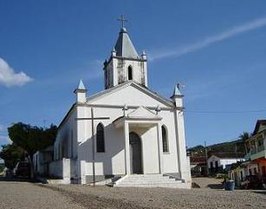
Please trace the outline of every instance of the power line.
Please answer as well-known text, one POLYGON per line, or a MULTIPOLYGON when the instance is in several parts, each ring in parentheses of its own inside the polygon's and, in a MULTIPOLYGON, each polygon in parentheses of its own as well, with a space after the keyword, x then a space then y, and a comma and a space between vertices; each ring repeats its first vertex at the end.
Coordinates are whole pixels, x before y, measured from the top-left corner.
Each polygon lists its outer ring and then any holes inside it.
POLYGON ((243 110, 239 111, 235 110, 225 111, 218 111, 212 110, 214 111, 210 110, 212 111, 204 110, 185 110, 185 112, 190 113, 208 114, 235 114, 250 113, 255 113, 266 112, 266 109, 263 109, 259 110, 243 110))

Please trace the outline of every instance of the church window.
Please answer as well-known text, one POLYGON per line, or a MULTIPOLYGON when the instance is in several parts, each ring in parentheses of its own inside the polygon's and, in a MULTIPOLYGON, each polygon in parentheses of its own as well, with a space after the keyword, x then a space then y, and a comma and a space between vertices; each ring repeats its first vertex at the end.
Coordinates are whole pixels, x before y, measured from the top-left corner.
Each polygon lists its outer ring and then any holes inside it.
POLYGON ((102 123, 98 124, 97 129, 96 142, 96 146, 97 152, 105 152, 105 147, 104 132, 104 128, 102 124, 100 124, 102 123))
POLYGON ((168 140, 167 133, 165 126, 160 127, 162 128, 162 135, 163 149, 164 154, 165 153, 169 152, 168 140))
POLYGON ((130 65, 128 68, 128 80, 132 80, 133 79, 133 75, 132 68, 130 65))

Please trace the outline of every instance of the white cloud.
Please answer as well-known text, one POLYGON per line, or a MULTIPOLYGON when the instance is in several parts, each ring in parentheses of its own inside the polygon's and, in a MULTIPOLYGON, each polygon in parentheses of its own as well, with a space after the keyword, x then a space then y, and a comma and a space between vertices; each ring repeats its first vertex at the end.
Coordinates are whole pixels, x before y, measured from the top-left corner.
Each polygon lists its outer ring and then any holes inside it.
POLYGON ((0 124, 0 144, 12 143, 11 142, 11 141, 9 137, 7 135, 7 127, 4 125, 0 124))
POLYGON ((266 17, 256 19, 250 22, 240 25, 234 27, 219 34, 207 37, 204 39, 198 42, 192 43, 194 44, 189 44, 186 46, 179 48, 175 48, 169 49, 152 54, 151 59, 152 60, 160 59, 170 57, 178 57, 201 49, 207 47, 212 44, 223 41, 230 38, 238 35, 242 33, 257 29, 266 26, 266 17))
POLYGON ((9 137, 4 135, 0 135, 0 144, 5 144, 12 143, 12 142, 9 137))
POLYGON ((23 72, 16 73, 8 64, 5 60, 0 57, 0 86, 1 84, 7 87, 16 86, 22 86, 27 83, 33 80, 32 78, 31 78, 23 72))

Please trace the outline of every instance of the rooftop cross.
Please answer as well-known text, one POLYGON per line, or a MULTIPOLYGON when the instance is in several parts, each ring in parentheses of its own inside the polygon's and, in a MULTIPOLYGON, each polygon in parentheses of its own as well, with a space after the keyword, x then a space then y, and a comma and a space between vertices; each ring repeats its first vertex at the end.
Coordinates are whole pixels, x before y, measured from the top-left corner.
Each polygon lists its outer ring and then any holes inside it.
POLYGON ((127 22, 127 18, 126 20, 125 17, 122 15, 121 14, 120 18, 116 19, 119 21, 121 21, 121 25, 123 29, 125 25, 125 22, 127 22))

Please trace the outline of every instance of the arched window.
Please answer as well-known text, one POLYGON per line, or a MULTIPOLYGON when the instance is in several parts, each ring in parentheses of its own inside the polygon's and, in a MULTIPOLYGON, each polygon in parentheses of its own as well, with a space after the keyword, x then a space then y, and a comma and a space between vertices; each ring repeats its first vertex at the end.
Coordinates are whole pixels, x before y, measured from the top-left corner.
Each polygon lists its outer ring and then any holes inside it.
POLYGON ((162 128, 162 135, 163 149, 164 154, 165 153, 169 152, 168 140, 167 133, 165 126, 160 127, 162 128))
POLYGON ((97 125, 97 129, 96 142, 96 146, 97 152, 105 152, 105 147, 104 132, 104 128, 102 124, 101 123, 97 125))
POLYGON ((133 75, 132 68, 130 65, 128 68, 128 80, 132 80, 133 79, 133 75))

